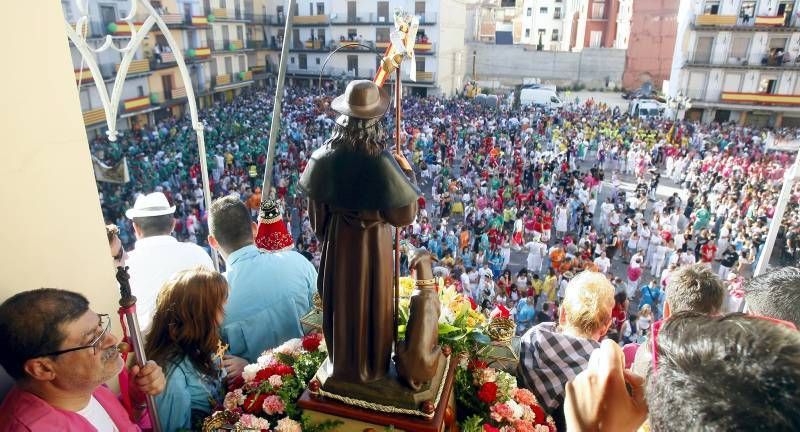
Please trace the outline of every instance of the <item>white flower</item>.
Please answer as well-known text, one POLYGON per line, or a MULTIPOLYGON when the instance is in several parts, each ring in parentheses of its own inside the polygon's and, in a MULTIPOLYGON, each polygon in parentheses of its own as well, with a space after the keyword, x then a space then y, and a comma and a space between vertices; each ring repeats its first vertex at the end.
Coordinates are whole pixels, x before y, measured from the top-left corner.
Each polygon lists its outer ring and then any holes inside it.
POLYGON ((544 425, 536 425, 535 428, 535 432, 550 432, 550 430, 548 426, 544 425))
POLYGON ((273 362, 274 357, 271 351, 265 351, 257 360, 257 364, 258 364, 260 368, 265 368, 270 364, 273 362))
POLYGON ((263 367, 258 364, 250 364, 245 366, 242 373, 242 376, 246 383, 250 383, 253 381, 256 375, 263 367))
POLYGON ((510 400, 505 403, 512 409, 513 413, 513 417, 516 419, 521 419, 524 413, 522 406, 513 400, 510 400))
POLYGON ((300 424, 296 421, 289 418, 290 417, 285 417, 277 422, 275 429, 276 432, 302 432, 302 428, 300 424))
POLYGON ((318 351, 323 353, 327 353, 327 347, 325 343, 325 340, 323 339, 318 347, 318 351))
POLYGON ((447 323, 449 324, 455 321, 455 315, 453 311, 448 307, 444 305, 443 305, 440 312, 439 323, 447 323))
POLYGON ((300 338, 295 338, 286 342, 279 347, 275 348, 274 352, 286 355, 297 356, 301 352, 302 348, 302 342, 300 338))

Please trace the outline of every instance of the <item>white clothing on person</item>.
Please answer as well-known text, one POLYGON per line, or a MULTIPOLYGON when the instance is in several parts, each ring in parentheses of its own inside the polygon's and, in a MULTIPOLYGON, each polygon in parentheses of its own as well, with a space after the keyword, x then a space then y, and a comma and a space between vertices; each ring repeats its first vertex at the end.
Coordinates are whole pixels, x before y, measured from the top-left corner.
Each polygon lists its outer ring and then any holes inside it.
POLYGON ((200 267, 204 267, 209 270, 214 270, 214 266, 210 257, 203 248, 195 244, 178 242, 174 237, 167 235, 160 235, 143 238, 136 241, 134 250, 130 252, 126 264, 129 268, 130 282, 132 293, 137 299, 137 313, 141 329, 146 331, 151 321, 155 310, 157 297, 162 285, 170 279, 176 272, 200 267))
POLYGON ((531 241, 526 244, 526 248, 528 251, 527 262, 527 266, 528 270, 537 273, 541 273, 542 269, 543 261, 544 254, 547 253, 547 246, 543 243, 539 241, 531 241))
POLYGON ((109 415, 103 407, 94 396, 91 396, 88 406, 75 413, 81 416, 94 427, 97 431, 110 432, 116 432, 119 430, 109 415))

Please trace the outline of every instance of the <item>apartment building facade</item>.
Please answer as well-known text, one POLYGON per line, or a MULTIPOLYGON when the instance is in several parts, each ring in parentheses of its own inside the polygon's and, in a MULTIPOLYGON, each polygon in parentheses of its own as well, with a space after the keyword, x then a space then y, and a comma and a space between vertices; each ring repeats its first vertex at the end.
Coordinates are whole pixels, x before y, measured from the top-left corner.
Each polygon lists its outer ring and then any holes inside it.
POLYGON ((671 95, 682 93, 692 99, 692 108, 685 114, 688 118, 706 121, 735 121, 741 124, 757 126, 800 126, 800 19, 797 15, 797 0, 708 0, 693 2, 683 0, 678 13, 678 36, 674 52, 669 89, 671 95))
MULTIPOLYGON (((319 78, 339 84, 355 78, 372 79, 380 63, 380 57, 390 43, 390 33, 393 29, 394 10, 400 9, 419 16, 420 22, 415 48, 415 64, 404 63, 403 68, 416 67, 416 82, 409 80, 407 73, 403 72, 403 84, 407 92, 422 95, 451 95, 462 88, 466 55, 464 49, 464 31, 465 11, 463 3, 454 0, 428 1, 397 0, 369 2, 346 0, 298 0, 295 15, 287 68, 287 76, 293 85, 317 85, 319 78), (330 53, 341 46, 341 49, 324 64, 330 53)), ((285 19, 284 1, 266 0, 265 4, 267 25, 265 31, 265 42, 275 48, 269 62, 277 66, 283 36, 285 19)))
POLYGON ((501 44, 510 43, 532 46, 538 50, 551 51, 580 51, 585 48, 611 48, 626 49, 630 34, 633 0, 517 0, 513 1, 497 0, 485 0, 470 7, 470 17, 468 21, 473 32, 470 36, 471 40, 501 44))

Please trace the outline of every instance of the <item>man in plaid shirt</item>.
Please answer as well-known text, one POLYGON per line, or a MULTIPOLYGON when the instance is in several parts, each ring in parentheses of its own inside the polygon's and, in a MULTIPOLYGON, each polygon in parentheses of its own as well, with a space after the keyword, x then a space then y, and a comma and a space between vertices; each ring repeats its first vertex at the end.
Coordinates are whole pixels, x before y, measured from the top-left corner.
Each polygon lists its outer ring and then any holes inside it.
POLYGON ((614 303, 614 288, 602 273, 588 272, 581 273, 571 280, 566 288, 564 301, 560 307, 558 323, 547 322, 537 325, 524 334, 521 340, 520 360, 517 375, 521 386, 532 390, 546 410, 554 417, 558 430, 564 430, 563 404, 565 392, 565 385, 587 366, 591 353, 600 346, 599 340, 605 335, 612 322, 611 313, 614 303))

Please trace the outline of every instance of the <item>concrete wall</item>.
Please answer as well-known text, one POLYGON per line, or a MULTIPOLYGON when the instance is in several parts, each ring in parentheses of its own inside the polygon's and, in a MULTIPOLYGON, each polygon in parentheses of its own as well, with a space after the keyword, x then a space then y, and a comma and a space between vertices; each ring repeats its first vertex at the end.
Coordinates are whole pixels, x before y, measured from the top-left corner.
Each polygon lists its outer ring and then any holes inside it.
POLYGON ((562 86, 580 83, 590 88, 604 87, 607 79, 612 86, 621 84, 625 61, 625 51, 616 49, 585 49, 580 53, 535 51, 519 46, 503 46, 470 42, 467 46, 467 73, 471 75, 472 65, 472 53, 476 50, 476 74, 479 80, 495 80, 507 85, 522 84, 523 78, 539 78, 544 81, 562 86))

